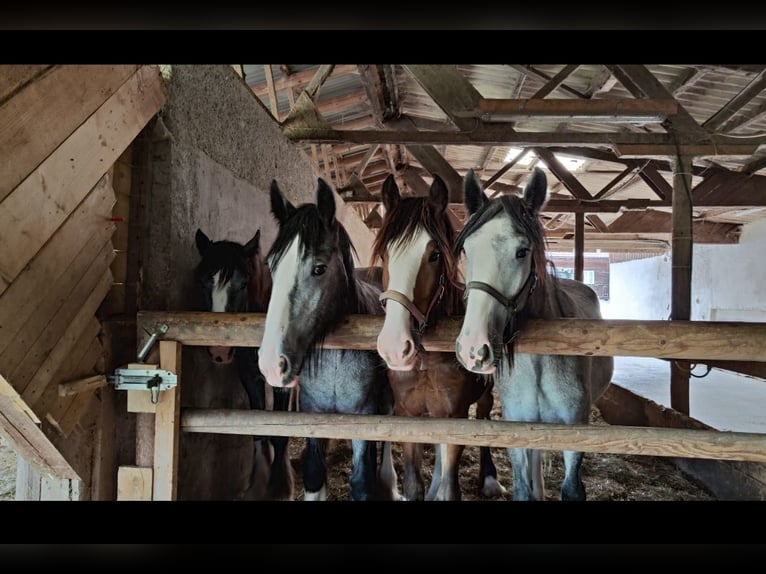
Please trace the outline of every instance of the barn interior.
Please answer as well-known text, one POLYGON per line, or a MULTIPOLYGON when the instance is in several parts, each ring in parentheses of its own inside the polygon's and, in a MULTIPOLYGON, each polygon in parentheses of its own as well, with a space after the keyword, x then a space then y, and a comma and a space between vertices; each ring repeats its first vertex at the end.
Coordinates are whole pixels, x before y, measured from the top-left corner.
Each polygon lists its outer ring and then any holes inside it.
MULTIPOLYGON (((245 241, 260 229, 262 246, 271 245, 277 231, 269 206, 269 183, 275 178, 292 203, 313 202, 318 176, 337 191, 338 216, 356 245, 359 267, 370 264, 370 248, 382 220, 381 185, 392 173, 404 195, 425 195, 435 173, 448 183, 452 224, 459 230, 468 216, 462 202, 462 179, 470 169, 479 176, 489 197, 520 193, 534 166, 548 174, 549 198, 543 213, 550 255, 561 269, 594 286, 604 280, 605 319, 766 324, 762 258, 766 227, 766 65, 2 65, 0 71, 0 153, 4 167, 0 184, 0 432, 18 455, 13 498, 28 500, 112 500, 159 496, 150 471, 159 463, 173 469, 172 484, 161 491, 181 500, 234 500, 248 480, 252 450, 249 436, 197 433, 156 434, 154 405, 113 387, 109 380, 118 367, 132 363, 151 333, 140 314, 199 310, 192 272, 199 258, 193 236, 199 227, 211 238, 245 241)), ((695 340, 696 361, 670 361, 667 405, 616 384, 598 406, 608 424, 713 430, 690 409, 691 363, 761 382, 766 376, 763 351, 735 359, 706 360, 712 342, 695 340)), ((203 346, 182 345, 176 364, 184 384, 173 418, 184 409, 245 409, 247 403, 234 365, 213 365, 203 346)), ((703 481, 718 498, 764 499, 766 484, 761 458, 728 460, 706 457, 669 456, 682 470, 703 481)))

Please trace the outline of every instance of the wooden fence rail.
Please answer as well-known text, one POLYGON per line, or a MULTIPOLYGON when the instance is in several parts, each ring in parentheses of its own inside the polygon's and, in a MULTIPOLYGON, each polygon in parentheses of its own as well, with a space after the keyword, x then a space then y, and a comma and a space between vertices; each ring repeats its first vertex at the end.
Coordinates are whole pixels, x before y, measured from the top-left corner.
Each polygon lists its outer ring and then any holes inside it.
MULTIPOLYGON (((683 359, 700 362, 707 360, 766 361, 766 324, 736 322, 611 320, 559 319, 555 320, 529 320, 517 339, 516 350, 521 353, 604 356, 628 356, 683 359)), ((164 323, 170 327, 164 338, 195 346, 260 346, 266 314, 250 313, 169 312, 142 311, 137 314, 138 335, 140 345, 164 323)), ((345 318, 324 343, 325 348, 375 350, 377 338, 382 326, 383 316, 352 315, 345 318)), ((454 352, 456 338, 460 329, 460 317, 443 320, 423 337, 423 346, 428 351, 454 352)))
POLYGON ((398 442, 442 443, 497 447, 526 447, 547 450, 576 450, 586 452, 766 462, 766 434, 669 428, 619 426, 574 425, 466 419, 404 417, 389 415, 358 415, 218 409, 183 409, 180 427, 184 432, 342 439, 352 438, 398 442))

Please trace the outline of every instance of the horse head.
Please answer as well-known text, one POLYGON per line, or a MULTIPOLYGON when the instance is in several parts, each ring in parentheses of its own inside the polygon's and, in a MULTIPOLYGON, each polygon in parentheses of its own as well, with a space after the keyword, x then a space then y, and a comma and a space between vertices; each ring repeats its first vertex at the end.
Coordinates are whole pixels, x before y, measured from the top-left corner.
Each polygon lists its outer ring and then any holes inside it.
POLYGON ((456 241, 456 253, 465 253, 466 267, 466 312, 456 344, 456 354, 459 361, 466 369, 483 374, 494 373, 504 345, 508 346, 510 360, 513 340, 517 331, 517 315, 532 305, 534 292, 541 293, 546 276, 544 232, 538 216, 547 198, 547 181, 543 171, 537 167, 526 185, 523 197, 504 196, 491 200, 485 195, 480 182, 471 169, 464 179, 464 202, 470 216, 456 241))
POLYGON ((454 231, 446 212, 448 197, 447 186, 438 175, 434 175, 428 196, 402 198, 393 176, 389 175, 383 185, 382 194, 385 216, 373 247, 373 258, 382 262, 383 272, 380 300, 386 311, 384 323, 377 341, 377 350, 390 369, 405 371, 414 369, 418 364, 420 347, 419 335, 436 320, 437 307, 454 281, 457 270, 456 261, 453 255, 454 231))
MULTIPOLYGON (((196 245, 201 258, 195 270, 195 275, 201 296, 203 309, 210 312, 245 312, 253 310, 253 293, 268 291, 271 278, 255 272, 259 265, 260 230, 244 245, 229 240, 213 241, 199 228, 195 236, 196 245)), ((209 353, 216 364, 227 364, 233 361, 234 347, 209 347, 209 353)))
POLYGON ((273 280, 273 288, 266 315, 264 334, 259 352, 259 365, 269 384, 276 387, 295 386, 308 356, 319 351, 316 346, 348 311, 355 308, 354 269, 351 243, 347 233, 335 216, 336 208, 334 192, 320 177, 316 193, 316 204, 306 204, 296 207, 286 199, 275 180, 271 185, 271 209, 280 229, 267 257, 273 280))

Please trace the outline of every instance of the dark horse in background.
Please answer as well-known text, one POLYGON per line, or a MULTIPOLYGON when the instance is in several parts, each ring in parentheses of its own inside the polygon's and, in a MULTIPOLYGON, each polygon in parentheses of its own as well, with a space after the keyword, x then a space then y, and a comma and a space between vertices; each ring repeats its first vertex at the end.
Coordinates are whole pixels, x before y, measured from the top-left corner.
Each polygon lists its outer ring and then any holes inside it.
MULTIPOLYGON (((201 259, 195 270, 196 279, 199 284, 205 310, 213 312, 247 312, 264 313, 268 305, 272 284, 270 273, 260 251, 260 230, 244 245, 229 240, 212 241, 198 228, 195 239, 201 259)), ((289 459, 288 448, 289 437, 265 437, 255 436, 254 441, 254 461, 249 485, 243 498, 253 499, 292 500, 294 491, 294 473, 289 459)), ((247 394, 251 409, 264 410, 273 402, 273 411, 288 411, 290 398, 290 389, 273 389, 273 399, 268 401, 272 394, 272 388, 267 391, 265 380, 258 367, 257 360, 257 347, 210 347, 209 352, 212 360, 217 364, 229 364, 235 360, 241 382, 247 394)))
MULTIPOLYGON (((603 357, 529 354, 514 354, 514 340, 527 319, 581 318, 601 319, 600 306, 596 293, 580 281, 558 278, 547 270, 544 229, 538 217, 548 196, 545 172, 536 167, 521 197, 507 195, 491 200, 486 197, 473 171, 469 171, 464 180, 464 201, 470 216, 457 240, 456 253, 465 252, 467 306, 460 333, 456 341, 456 356, 467 369, 480 374, 494 374, 504 420, 569 424, 588 424, 592 405, 604 392, 610 383, 613 367, 613 357, 603 357)), ((545 500, 540 450, 525 448, 509 448, 513 473, 513 500, 545 500)), ((563 451, 565 475, 561 488, 561 499, 566 500, 585 500, 586 492, 581 478, 582 452, 563 451)))
MULTIPOLYGON (((452 353, 424 351, 420 336, 445 316, 463 315, 463 295, 458 286, 458 266, 453 251, 456 234, 447 215, 448 190, 443 180, 434 174, 428 197, 401 197, 393 176, 389 175, 384 182, 382 192, 385 216, 373 246, 372 258, 383 262, 383 292, 379 297, 387 312, 377 343, 378 352, 391 370, 389 377, 395 400, 394 414, 400 416, 427 416, 445 418, 468 418, 470 405, 477 403, 477 418, 488 419, 493 405, 492 379, 469 371, 459 365, 452 353)), ((464 445, 437 445, 433 476, 426 500, 461 500, 458 471, 464 445)), ((424 485, 421 473, 423 445, 416 443, 403 443, 404 461, 403 495, 410 500, 424 500, 424 485)), ((486 497, 501 495, 505 490, 497 481, 497 474, 489 447, 480 447, 479 490, 486 497)))
MULTIPOLYGON (((336 218, 335 194, 325 181, 319 178, 315 204, 308 203, 295 207, 285 198, 275 180, 271 185, 271 209, 280 228, 267 257, 274 284, 267 312, 263 338, 259 353, 259 365, 269 384, 277 388, 298 387, 300 410, 306 412, 361 414, 392 414, 392 398, 385 365, 375 351, 321 348, 324 338, 349 314, 382 314, 378 301, 379 289, 356 276, 353 257, 354 249, 348 233, 336 218)), ((377 442, 352 439, 352 470, 349 477, 350 495, 353 500, 396 499, 398 495, 390 442, 384 442, 379 474, 377 463, 377 442)), ((304 500, 325 500, 327 496, 326 438, 308 438, 303 460, 304 500)))

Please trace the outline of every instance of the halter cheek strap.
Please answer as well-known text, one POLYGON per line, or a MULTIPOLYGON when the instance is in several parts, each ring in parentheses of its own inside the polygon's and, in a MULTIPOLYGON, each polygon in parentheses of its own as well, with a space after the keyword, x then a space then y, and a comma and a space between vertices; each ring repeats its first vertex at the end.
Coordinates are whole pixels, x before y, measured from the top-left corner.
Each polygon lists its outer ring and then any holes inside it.
POLYGON ((421 312, 409 298, 402 293, 394 290, 388 290, 383 292, 378 296, 385 312, 385 304, 386 300, 391 299, 405 307, 418 323, 418 331, 422 333, 426 327, 428 318, 433 308, 443 297, 445 290, 445 278, 442 272, 439 280, 439 284, 431 299, 425 314, 421 312))

